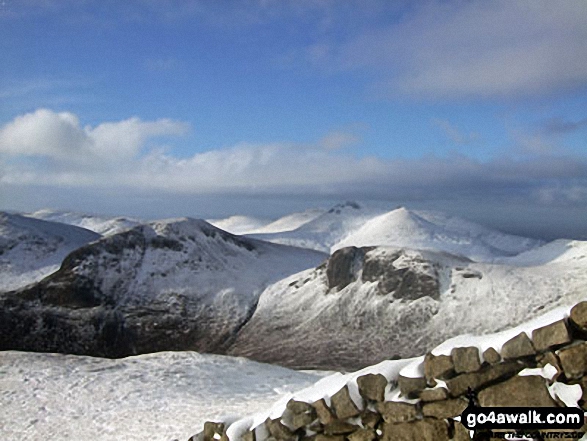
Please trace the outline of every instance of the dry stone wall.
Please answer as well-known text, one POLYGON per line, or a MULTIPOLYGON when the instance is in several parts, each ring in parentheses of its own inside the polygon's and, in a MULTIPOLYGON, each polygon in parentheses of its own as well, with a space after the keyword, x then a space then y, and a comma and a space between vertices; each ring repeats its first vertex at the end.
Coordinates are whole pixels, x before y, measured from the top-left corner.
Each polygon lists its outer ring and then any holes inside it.
MULTIPOLYGON (((356 379, 356 394, 346 385, 332 395, 311 403, 290 400, 280 418, 268 419, 263 423, 231 435, 227 423, 207 422, 203 432, 193 436, 189 441, 262 441, 413 441, 458 441, 471 439, 469 433, 457 420, 469 402, 469 390, 476 392, 478 405, 485 407, 553 406, 560 407, 578 405, 587 412, 587 302, 581 302, 572 308, 568 317, 535 329, 529 335, 523 332, 505 342, 499 349, 490 348, 481 353, 476 346, 453 348, 449 355, 428 353, 423 359, 420 376, 407 375, 403 372, 391 379, 379 374, 365 374, 356 379), (583 394, 575 403, 571 403, 556 392, 569 387, 583 394)), ((580 431, 587 432, 587 424, 580 431)))

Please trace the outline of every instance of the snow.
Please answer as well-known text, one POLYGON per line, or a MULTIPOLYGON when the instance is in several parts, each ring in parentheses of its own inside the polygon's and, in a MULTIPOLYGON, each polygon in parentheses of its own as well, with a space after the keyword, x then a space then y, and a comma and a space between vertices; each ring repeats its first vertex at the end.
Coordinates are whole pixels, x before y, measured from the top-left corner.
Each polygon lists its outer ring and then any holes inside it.
POLYGON ((500 256, 509 256, 518 254, 542 243, 536 240, 504 234, 456 217, 449 217, 440 213, 420 211, 411 211, 402 207, 373 218, 332 246, 331 251, 348 246, 389 246, 442 251, 467 257, 475 261, 483 261, 490 262, 500 256))
POLYGON ((326 210, 318 208, 310 209, 303 212, 289 214, 278 219, 264 226, 248 232, 247 234, 255 234, 276 233, 292 231, 301 227, 302 226, 324 214, 326 210))
POLYGON ((583 393, 581 386, 578 384, 572 385, 568 385, 563 383, 555 382, 548 389, 550 394, 553 398, 558 399, 564 403, 566 407, 579 407, 581 406, 577 403, 581 400, 583 393))
POLYGON ((72 251, 88 243, 101 238, 98 234, 75 226, 29 218, 16 214, 0 213, 0 291, 11 291, 40 280, 58 269, 64 257, 72 251))
POLYGON ((354 202, 348 202, 346 203, 337 205, 295 229, 282 232, 251 234, 251 236, 259 239, 277 243, 313 249, 325 252, 330 252, 332 245, 339 241, 343 237, 358 228, 366 221, 380 212, 374 212, 372 208, 367 208, 354 202))
MULTIPOLYGON (((308 366, 329 368, 334 366, 313 364, 315 360, 333 359, 341 366, 357 369, 353 356, 360 352, 366 365, 394 356, 411 357, 422 353, 451 337, 470 333, 483 334, 492 333, 523 323, 557 307, 566 308, 584 299, 587 282, 586 259, 576 259, 550 262, 537 266, 522 266, 492 263, 473 262, 443 253, 424 251, 404 250, 402 259, 392 262, 395 267, 409 265, 419 274, 429 274, 434 268, 438 273, 440 288, 439 298, 423 297, 416 300, 397 299, 390 295, 380 295, 376 283, 363 281, 359 272, 356 280, 340 291, 329 290, 324 270, 307 270, 269 286, 261 295, 257 309, 250 322, 244 327, 231 350, 231 354, 258 357, 265 361, 280 356, 280 364, 291 362, 281 354, 296 353, 296 367, 308 366), (255 339, 262 335, 269 347, 257 350, 255 339)), ((398 249, 379 247, 366 254, 395 258, 398 249)))
POLYGON ((325 399, 326 403, 330 405, 330 397, 340 390, 346 385, 353 401, 359 408, 362 408, 362 401, 358 391, 357 378, 368 373, 375 374, 380 374, 384 376, 390 381, 394 380, 397 376, 400 370, 406 365, 414 361, 409 359, 407 360, 387 360, 373 366, 348 374, 336 373, 326 377, 318 381, 313 385, 297 392, 284 395, 265 411, 250 415, 237 421, 231 425, 227 433, 229 438, 233 435, 241 434, 245 431, 253 429, 260 425, 268 418, 278 418, 284 414, 288 401, 292 399, 303 402, 312 403, 321 399, 325 399))
POLYGON ((265 226, 271 221, 249 216, 235 215, 225 219, 218 219, 208 220, 209 223, 225 231, 238 235, 251 233, 251 231, 255 231, 265 226))
POLYGON ((545 366, 541 368, 527 368, 518 373, 519 376, 540 376, 550 381, 557 375, 558 371, 554 366, 549 363, 545 366))
POLYGON ((142 223, 140 220, 122 217, 111 217, 95 215, 91 214, 74 212, 45 209, 24 215, 33 218, 62 223, 76 226, 90 230, 104 236, 108 236, 122 232, 134 227, 142 223))
POLYGON ((167 352, 138 356, 115 360, 56 354, 42 354, 8 351, 0 353, 0 428, 2 439, 39 439, 120 441, 149 440, 158 441, 185 440, 202 430, 204 421, 224 420, 227 415, 243 414, 262 410, 281 397, 315 382, 320 376, 253 362, 245 359, 185 352, 167 352))
MULTIPOLYGON (((297 392, 283 396, 265 411, 250 415, 238 420, 228 429, 230 434, 238 435, 261 424, 268 418, 278 418, 284 414, 287 402, 291 399, 311 403, 323 398, 330 404, 330 397, 346 385, 354 402, 360 409, 362 404, 358 394, 357 377, 368 374, 382 374, 394 385, 400 375, 413 378, 424 376, 423 368, 424 356, 401 360, 387 360, 372 366, 367 367, 355 372, 346 374, 336 373, 320 380, 313 385, 297 392)), ((534 329, 545 326, 568 316, 570 308, 557 308, 534 319, 506 331, 488 335, 464 335, 453 338, 443 343, 432 350, 433 355, 449 355, 453 347, 476 346, 481 351, 493 346, 498 352, 504 343, 512 337, 522 332, 527 332, 530 336, 534 329)), ((550 394, 570 407, 578 407, 578 402, 582 396, 582 390, 580 385, 567 385, 562 383, 554 382, 549 388, 550 394)), ((540 369, 525 369, 518 375, 539 375, 547 379, 552 379, 556 374, 556 368, 549 364, 540 369)), ((386 391, 385 399, 393 401, 417 402, 417 400, 407 400, 401 396, 399 388, 395 387, 386 391)), ((256 438, 260 440, 265 439, 267 435, 256 438)))
MULTIPOLYGON (((348 201, 320 214, 312 212, 312 219, 292 229, 291 219, 285 218, 260 229, 246 233, 254 237, 272 242, 310 248, 331 253, 343 247, 384 246, 440 251, 462 256, 481 262, 491 262, 497 259, 510 257, 542 245, 542 241, 502 233, 460 218, 430 211, 414 211, 401 207, 388 212, 380 208, 369 207, 348 201)), ((297 213, 292 219, 299 219, 297 213)))
POLYGON ((254 303, 264 287, 293 273, 318 264, 325 256, 315 251, 298 249, 231 236, 202 220, 182 218, 154 222, 137 227, 133 230, 153 243, 162 238, 180 243, 181 249, 150 245, 143 251, 133 248, 123 250, 123 256, 108 253, 108 238, 95 245, 103 252, 92 258, 97 260, 95 267, 84 260, 76 270, 78 275, 99 267, 99 274, 95 275, 102 291, 107 293, 116 284, 120 302, 144 302, 148 299, 167 298, 175 296, 187 295, 230 307, 254 303), (114 266, 109 263, 113 259, 121 262, 114 266))
POLYGON ((528 321, 504 331, 488 335, 461 335, 446 341, 432 350, 433 355, 450 355, 451 350, 456 347, 476 346, 481 354, 486 350, 491 347, 500 352, 504 343, 523 332, 525 332, 531 339, 532 331, 569 316, 571 306, 557 308, 528 321))

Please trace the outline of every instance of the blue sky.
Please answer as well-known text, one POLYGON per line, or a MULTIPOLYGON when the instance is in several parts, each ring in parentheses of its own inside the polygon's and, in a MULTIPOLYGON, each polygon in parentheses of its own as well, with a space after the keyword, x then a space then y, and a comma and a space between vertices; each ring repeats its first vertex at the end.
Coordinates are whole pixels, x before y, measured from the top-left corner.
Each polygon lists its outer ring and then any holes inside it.
POLYGON ((440 205, 479 218, 514 207, 527 214, 511 214, 511 225, 536 219, 536 213, 553 213, 543 225, 566 213, 570 216, 569 235, 587 234, 587 147, 587 2, 571 1, 338 1, 332 0, 180 1, 4 0, 0 10, 0 209, 32 210, 44 206, 158 217, 179 214, 211 216, 242 212, 273 217, 290 207, 296 209, 347 198, 374 199, 424 206, 440 205))

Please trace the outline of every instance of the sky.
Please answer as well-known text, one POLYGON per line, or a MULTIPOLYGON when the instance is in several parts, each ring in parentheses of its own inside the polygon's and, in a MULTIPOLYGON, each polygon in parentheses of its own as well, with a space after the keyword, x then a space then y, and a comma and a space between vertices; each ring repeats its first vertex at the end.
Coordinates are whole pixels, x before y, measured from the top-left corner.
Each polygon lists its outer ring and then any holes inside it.
POLYGON ((187 215, 208 218, 238 213, 266 217, 350 199, 446 210, 511 232, 546 237, 587 237, 587 2, 583 0, 454 1, 302 0, 185 1, 181 0, 0 0, 0 209, 30 211, 46 207, 153 218, 187 215))

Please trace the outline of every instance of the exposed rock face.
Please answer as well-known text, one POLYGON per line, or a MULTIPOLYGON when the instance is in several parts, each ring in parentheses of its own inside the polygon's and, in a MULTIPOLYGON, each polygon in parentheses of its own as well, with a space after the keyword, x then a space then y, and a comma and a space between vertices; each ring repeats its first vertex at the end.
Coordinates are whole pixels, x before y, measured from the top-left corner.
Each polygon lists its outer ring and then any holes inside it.
POLYGON ((362 260, 365 254, 364 250, 354 247, 348 247, 334 252, 327 263, 326 275, 328 282, 328 286, 331 290, 335 288, 339 290, 344 288, 356 280, 358 271, 362 264, 362 260))
MULTIPOLYGON (((441 273, 449 274, 450 269, 441 263, 415 252, 405 250, 349 247, 338 250, 320 267, 274 285, 265 291, 252 318, 242 329, 227 353, 234 355, 245 356, 259 361, 275 363, 301 368, 357 368, 395 355, 409 336, 423 331, 422 326, 434 316, 439 306, 441 273)), ((461 263, 458 258, 447 257, 461 263)))
POLYGON ((435 268, 430 274, 407 267, 399 268, 390 263, 402 257, 402 252, 399 251, 389 256, 375 253, 368 255, 364 262, 362 274, 362 280, 365 282, 377 282, 378 292, 383 295, 392 294, 394 298, 408 300, 414 300, 425 296, 435 299, 439 298, 439 289, 438 272, 435 268))
POLYGON ((68 254, 58 271, 33 285, 0 295, 0 348, 114 357, 165 350, 195 350, 205 352, 219 352, 254 311, 260 292, 268 284, 292 273, 316 265, 324 258, 320 253, 276 245, 234 236, 199 220, 185 219, 140 226, 86 245, 68 254))

